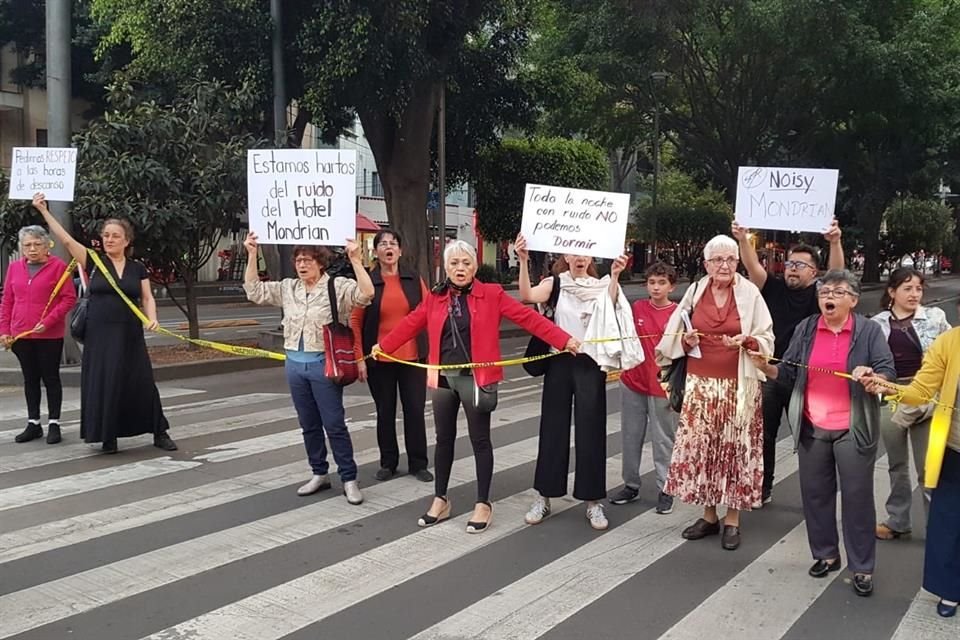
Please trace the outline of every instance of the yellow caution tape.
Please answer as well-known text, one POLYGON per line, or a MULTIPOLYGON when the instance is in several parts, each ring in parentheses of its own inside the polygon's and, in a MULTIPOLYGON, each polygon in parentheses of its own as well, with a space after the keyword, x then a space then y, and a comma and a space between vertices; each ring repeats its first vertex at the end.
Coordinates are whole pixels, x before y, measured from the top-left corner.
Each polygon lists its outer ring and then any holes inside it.
MULTIPOLYGON (((281 361, 286 359, 285 354, 257 348, 248 347, 190 338, 158 326, 155 331, 160 334, 202 347, 209 348, 233 355, 255 357, 263 357, 281 361)), ((142 323, 146 326, 150 324, 150 320, 137 305, 132 302, 120 288, 109 272, 99 255, 93 249, 87 249, 88 254, 96 266, 113 289, 142 323)))
MULTIPOLYGON (((49 309, 55 299, 67 281, 69 280, 74 268, 78 265, 75 260, 71 260, 66 269, 56 284, 40 316, 41 321, 46 316, 49 309)), ((37 333, 36 328, 22 332, 13 337, 10 343, 10 347, 16 341, 32 334, 37 333)))

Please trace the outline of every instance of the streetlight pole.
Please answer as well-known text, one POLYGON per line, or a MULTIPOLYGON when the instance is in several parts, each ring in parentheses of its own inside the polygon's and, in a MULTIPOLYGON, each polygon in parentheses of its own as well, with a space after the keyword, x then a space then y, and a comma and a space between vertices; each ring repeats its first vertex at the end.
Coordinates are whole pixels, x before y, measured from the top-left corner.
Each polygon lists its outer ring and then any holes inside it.
MULTIPOLYGON (((438 162, 438 210, 437 218, 439 259, 441 263, 446 241, 446 209, 445 205, 446 193, 446 169, 445 154, 446 148, 445 103, 446 84, 445 80, 440 90, 438 121, 438 136, 437 140, 438 162)), ((440 282, 443 271, 443 265, 438 263, 436 281, 440 282)))
POLYGON ((656 220, 659 197, 660 149, 660 104, 656 85, 665 83, 669 74, 663 71, 656 71, 649 74, 651 89, 651 94, 654 104, 654 127, 652 151, 653 160, 652 213, 650 221, 650 227, 652 238, 652 262, 657 260, 657 251, 656 220))

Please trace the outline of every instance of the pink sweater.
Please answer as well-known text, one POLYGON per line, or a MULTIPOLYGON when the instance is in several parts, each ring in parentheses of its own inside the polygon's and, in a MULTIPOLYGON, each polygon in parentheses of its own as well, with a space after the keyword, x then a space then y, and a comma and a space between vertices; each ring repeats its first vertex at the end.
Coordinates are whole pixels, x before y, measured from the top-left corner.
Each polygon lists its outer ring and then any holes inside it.
POLYGON ((56 284, 68 266, 60 259, 51 255, 48 260, 31 279, 25 258, 10 264, 4 282, 2 302, 0 302, 0 335, 16 336, 20 333, 34 328, 41 321, 45 327, 45 332, 28 335, 24 339, 56 339, 64 337, 66 315, 76 302, 77 296, 72 280, 68 280, 51 303, 45 315, 41 317, 56 284))

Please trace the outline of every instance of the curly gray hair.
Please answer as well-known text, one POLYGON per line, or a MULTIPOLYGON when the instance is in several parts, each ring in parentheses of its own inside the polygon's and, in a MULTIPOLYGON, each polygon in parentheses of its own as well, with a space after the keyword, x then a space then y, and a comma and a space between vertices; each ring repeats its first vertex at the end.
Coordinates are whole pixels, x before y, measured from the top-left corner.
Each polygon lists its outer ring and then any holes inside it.
POLYGON ((827 271, 821 278, 820 285, 831 284, 847 284, 850 291, 859 297, 861 293, 861 287, 859 278, 851 271, 844 269, 836 269, 827 271))
POLYGON ((30 236, 39 239, 49 246, 51 242, 51 238, 48 232, 44 227, 37 225, 28 225, 20 229, 18 233, 18 242, 21 247, 26 237, 30 236))

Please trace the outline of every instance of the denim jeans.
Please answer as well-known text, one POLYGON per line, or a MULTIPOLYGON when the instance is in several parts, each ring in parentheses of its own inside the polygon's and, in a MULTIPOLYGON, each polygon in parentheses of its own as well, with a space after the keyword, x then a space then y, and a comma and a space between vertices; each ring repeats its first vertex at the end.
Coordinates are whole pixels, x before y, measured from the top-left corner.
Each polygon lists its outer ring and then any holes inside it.
POLYGON ((325 435, 329 441, 342 483, 357 479, 357 466, 354 459, 352 443, 345 421, 345 413, 343 403, 343 388, 330 381, 324 374, 325 359, 321 358, 307 363, 286 360, 285 369, 291 395, 302 431, 309 463, 315 475, 327 475, 329 468, 325 435))

